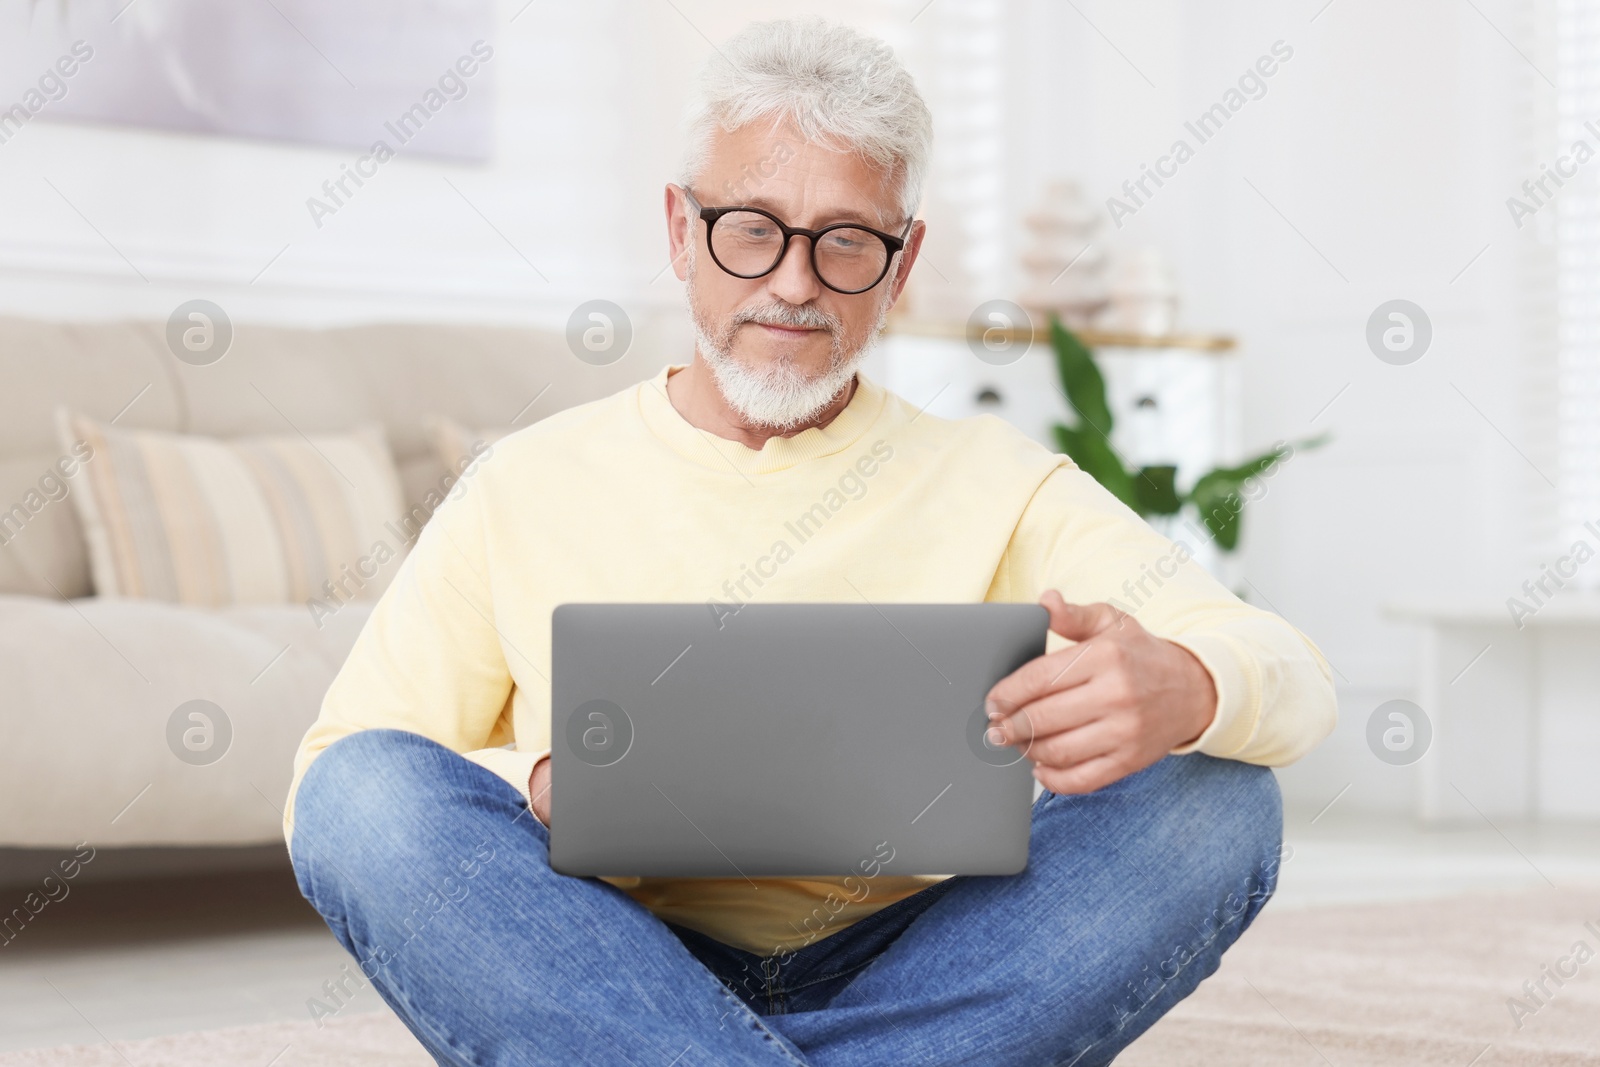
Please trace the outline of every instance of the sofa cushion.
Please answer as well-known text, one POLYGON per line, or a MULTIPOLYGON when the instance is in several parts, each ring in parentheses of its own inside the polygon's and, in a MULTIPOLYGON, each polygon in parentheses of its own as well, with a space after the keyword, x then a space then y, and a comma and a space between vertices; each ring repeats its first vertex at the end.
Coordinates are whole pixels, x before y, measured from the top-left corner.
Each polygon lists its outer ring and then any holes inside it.
POLYGON ((37 596, 72 597, 88 595, 92 590, 86 548, 73 506, 66 499, 75 484, 72 477, 80 468, 78 458, 52 450, 15 458, 0 458, 0 551, 0 592, 26 593, 37 596))
POLYGON ((97 848, 127 845, 234 845, 281 842, 281 814, 298 743, 317 715, 322 698, 370 612, 372 604, 350 601, 331 614, 316 618, 304 605, 244 605, 212 610, 148 600, 90 598, 72 601, 0 594, 0 675, 7 689, 0 711, 0 810, 20 815, 0 821, 0 847, 67 847, 84 840, 97 848), (185 747, 183 733, 194 725, 186 706, 197 699, 212 703, 209 752, 185 747))
POLYGON ((526 425, 568 406, 603 397, 649 376, 659 365, 640 350, 609 366, 590 366, 574 357, 560 332, 538 329, 430 324, 377 324, 313 330, 240 323, 226 357, 209 366, 175 366, 190 413, 189 431, 217 435, 333 431, 366 421, 382 421, 397 462, 434 453, 423 423, 426 414, 444 412, 468 426, 526 425))
POLYGON ((228 440, 150 431, 123 430, 62 410, 60 414, 62 449, 87 451, 73 499, 83 526, 97 593, 103 596, 140 597, 208 607, 237 603, 307 603, 314 600, 375 599, 396 568, 388 565, 399 553, 397 545, 374 554, 391 539, 388 526, 401 518, 401 488, 380 427, 376 423, 345 434, 244 437, 228 440))

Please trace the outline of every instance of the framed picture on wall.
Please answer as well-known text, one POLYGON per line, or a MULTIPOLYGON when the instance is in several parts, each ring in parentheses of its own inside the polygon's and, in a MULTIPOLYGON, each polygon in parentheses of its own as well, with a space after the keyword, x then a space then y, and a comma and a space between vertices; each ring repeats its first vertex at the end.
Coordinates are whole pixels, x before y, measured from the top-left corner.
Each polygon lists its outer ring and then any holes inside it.
POLYGON ((0 142, 35 116, 370 150, 381 140, 389 149, 466 161, 483 161, 490 154, 493 122, 493 0, 336 0, 0 0, 0 142))

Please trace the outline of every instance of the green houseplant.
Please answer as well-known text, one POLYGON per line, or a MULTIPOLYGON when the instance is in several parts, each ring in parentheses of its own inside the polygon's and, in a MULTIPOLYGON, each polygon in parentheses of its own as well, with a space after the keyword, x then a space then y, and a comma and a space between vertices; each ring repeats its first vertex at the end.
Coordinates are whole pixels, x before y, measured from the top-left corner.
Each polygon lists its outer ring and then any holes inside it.
POLYGON ((1327 435, 1279 445, 1236 466, 1215 468, 1199 477, 1185 493, 1177 489, 1177 466, 1169 464, 1130 467, 1109 440, 1115 420, 1106 398, 1105 380, 1088 347, 1053 314, 1050 323, 1050 338, 1062 389, 1074 417, 1073 424, 1055 424, 1054 435, 1061 451, 1142 517, 1179 515, 1187 506, 1193 508, 1220 550, 1232 553, 1238 546, 1247 483, 1272 472, 1276 465, 1298 450, 1318 447, 1327 441, 1327 435))

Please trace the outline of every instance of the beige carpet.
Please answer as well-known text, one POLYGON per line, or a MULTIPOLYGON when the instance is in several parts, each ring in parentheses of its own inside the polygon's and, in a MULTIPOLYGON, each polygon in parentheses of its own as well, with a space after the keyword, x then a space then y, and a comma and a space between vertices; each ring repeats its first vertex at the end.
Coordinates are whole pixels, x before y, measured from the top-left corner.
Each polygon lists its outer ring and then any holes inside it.
POLYGON ((1600 886, 1581 891, 1542 890, 1505 895, 1472 895, 1422 902, 1275 913, 1269 908, 1226 957, 1220 970, 1117 1060, 1119 1067, 1274 1067, 1303 1064, 1312 1067, 1495 1067, 1600 1065, 1600 886), (1581 940, 1593 956, 1564 986, 1545 980, 1552 995, 1516 1028, 1506 1001, 1572 951, 1581 940))
POLYGON ((132 1041, 117 1041, 115 1049, 106 1043, 31 1050, 0 1054, 0 1066, 9 1067, 269 1067, 388 1067, 432 1067, 434 1062, 392 1013, 354 1014, 327 1020, 320 1029, 307 1020, 213 1030, 132 1041))
MULTIPOLYGON (((1227 956, 1222 970, 1118 1059, 1119 1067, 1433 1067, 1600 1066, 1600 891, 1599 887, 1585 892, 1545 890, 1507 895, 1477 895, 1413 903, 1266 913, 1227 956), (1546 978, 1551 995, 1516 1028, 1506 1001, 1572 951, 1582 941, 1592 957, 1562 986, 1546 978)), ((319 1029, 308 1022, 288 1022, 106 1044, 0 1054, 0 1067, 267 1067, 427 1067, 431 1062, 398 1021, 385 1013, 335 1018, 319 1029)))

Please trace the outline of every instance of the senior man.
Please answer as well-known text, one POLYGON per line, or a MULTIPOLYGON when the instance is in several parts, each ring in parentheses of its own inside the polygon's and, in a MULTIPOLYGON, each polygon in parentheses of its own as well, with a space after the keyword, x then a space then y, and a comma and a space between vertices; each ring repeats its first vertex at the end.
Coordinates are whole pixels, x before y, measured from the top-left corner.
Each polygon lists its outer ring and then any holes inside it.
POLYGON ((440 1064, 620 1063, 664 1065, 1104 1064, 1207 976, 1274 889, 1281 836, 1280 797, 1269 767, 1297 759, 1331 730, 1335 705, 1327 667, 1314 647, 1280 618, 1243 604, 1071 463, 991 417, 945 422, 865 379, 857 369, 906 283, 926 232, 914 215, 928 165, 931 119, 910 78, 882 43, 816 19, 754 24, 720 49, 702 75, 681 181, 665 188, 667 236, 696 332, 693 359, 609 398, 560 413, 498 442, 462 494, 438 510, 374 610, 300 748, 285 826, 300 886, 371 982, 440 1064), (732 612, 747 601, 1041 602, 1050 612, 1050 650, 993 687, 987 704, 1004 742, 1025 746, 1043 790, 1033 808, 1028 869, 1010 877, 732 878, 571 878, 548 864, 551 608, 565 601, 694 601, 732 612), (1142 592, 1135 605, 1111 606, 1129 581, 1142 592), (812 514, 804 539, 785 524, 812 514))

